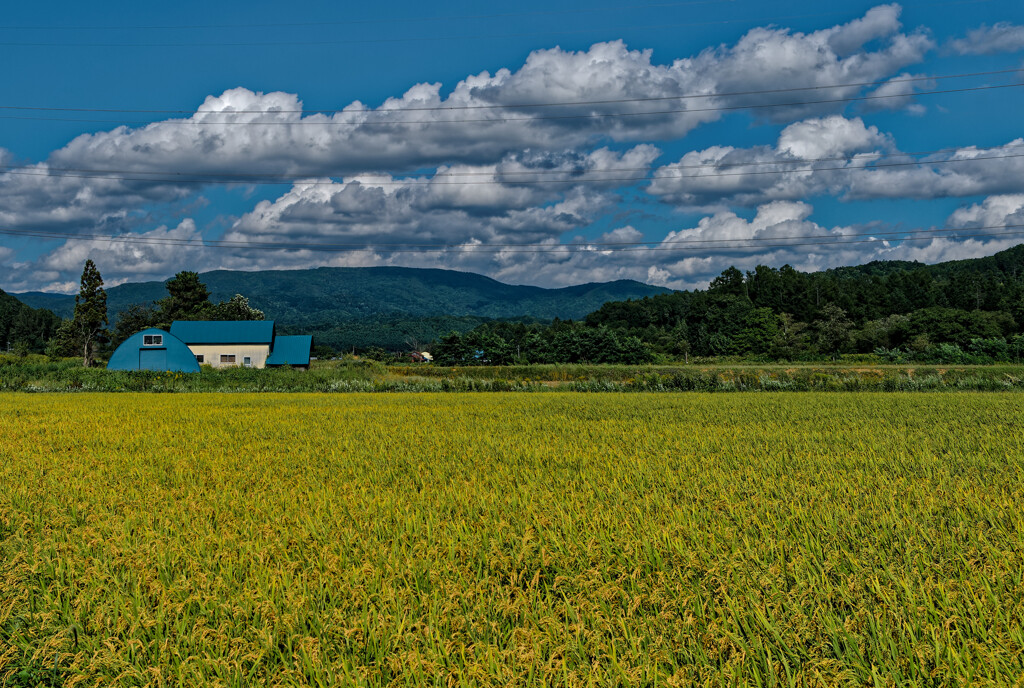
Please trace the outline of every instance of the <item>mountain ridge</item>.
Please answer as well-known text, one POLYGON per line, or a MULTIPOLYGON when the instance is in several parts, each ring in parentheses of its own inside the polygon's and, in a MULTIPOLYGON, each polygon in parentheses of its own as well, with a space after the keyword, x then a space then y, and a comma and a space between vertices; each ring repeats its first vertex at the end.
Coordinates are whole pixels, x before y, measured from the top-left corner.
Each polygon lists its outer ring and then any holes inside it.
MULTIPOLYGON (((208 287, 213 302, 229 299, 237 293, 245 295, 253 306, 277 322, 283 332, 313 333, 319 341, 340 348, 379 346, 403 349, 405 340, 428 341, 452 329, 464 330, 488 320, 551 319, 581 319, 607 302, 672 292, 668 289, 630 280, 588 283, 557 288, 507 284, 477 273, 430 268, 380 267, 345 268, 320 267, 303 270, 234 271, 219 270, 200 273, 200 280, 208 287)), ((121 284, 107 289, 108 309, 112 324, 119 312, 135 304, 149 305, 167 295, 164 280, 121 284)), ((48 309, 64 317, 72 316, 75 296, 36 292, 26 292, 12 295, 31 307, 48 309)))
MULTIPOLYGON (((300 270, 237 271, 219 270, 200 273, 200 279, 210 290, 212 300, 227 299, 237 293, 247 296, 254 307, 265 309, 281 303, 293 304, 306 302, 312 297, 327 297, 345 294, 354 297, 355 303, 332 311, 350 311, 357 315, 383 314, 429 316, 446 315, 473 315, 487 317, 579 318, 587 314, 589 303, 561 304, 558 297, 570 296, 590 301, 586 296, 607 293, 611 296, 625 298, 672 291, 633 280, 588 283, 556 288, 508 284, 477 273, 431 268, 381 267, 336 268, 322 267, 300 270), (355 281, 370 278, 372 288, 387 287, 388 291, 378 295, 377 306, 364 305, 365 290, 355 281), (452 289, 471 290, 483 298, 462 298, 454 303, 436 298, 452 289), (514 302, 526 309, 515 313, 508 309, 514 302), (260 288, 275 287, 275 292, 267 293, 260 288), (434 298, 425 298, 428 291, 434 298)), ((107 288, 109 312, 115 314, 134 304, 148 305, 166 296, 165 280, 127 283, 107 288)), ((33 308, 47 308, 64 317, 71 317, 75 296, 35 291, 10 294, 33 308)))

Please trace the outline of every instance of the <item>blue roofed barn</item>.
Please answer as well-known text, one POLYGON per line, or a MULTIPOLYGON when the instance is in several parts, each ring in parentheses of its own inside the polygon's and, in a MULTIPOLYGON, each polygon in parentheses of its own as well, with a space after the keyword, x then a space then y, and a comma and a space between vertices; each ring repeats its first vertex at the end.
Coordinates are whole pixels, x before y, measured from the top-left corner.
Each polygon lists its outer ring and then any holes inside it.
POLYGON ((184 341, 200 364, 208 364, 216 368, 237 366, 263 368, 272 350, 275 334, 275 321, 174 321, 171 326, 171 334, 184 341))
POLYGON ((258 368, 286 365, 309 368, 312 335, 277 336, 274 321, 174 321, 170 332, 186 344, 200 364, 208 364, 214 367, 228 367, 237 366, 258 368))
POLYGON ((247 367, 258 368, 282 366, 309 368, 312 343, 312 335, 276 336, 274 321, 174 321, 169 332, 154 328, 145 329, 126 340, 112 355, 107 367, 112 370, 146 370, 198 372, 200 364, 208 364, 214 367, 247 367))
POLYGON ((199 372, 200 368, 193 354, 186 344, 168 332, 155 328, 148 328, 128 338, 113 353, 106 368, 110 370, 142 370, 184 372, 199 372))

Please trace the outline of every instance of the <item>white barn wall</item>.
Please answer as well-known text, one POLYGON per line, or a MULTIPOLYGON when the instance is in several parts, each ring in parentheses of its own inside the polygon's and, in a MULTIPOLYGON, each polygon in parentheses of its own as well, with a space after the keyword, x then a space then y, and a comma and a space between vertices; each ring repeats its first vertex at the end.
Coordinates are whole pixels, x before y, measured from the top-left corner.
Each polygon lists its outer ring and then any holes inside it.
POLYGON ((270 346, 255 344, 214 344, 210 345, 190 344, 189 349, 196 355, 204 355, 204 364, 209 364, 215 368, 226 367, 241 367, 244 356, 249 356, 251 360, 251 367, 264 369, 266 361, 270 354, 270 346), (220 354, 234 354, 237 362, 220 364, 220 354))

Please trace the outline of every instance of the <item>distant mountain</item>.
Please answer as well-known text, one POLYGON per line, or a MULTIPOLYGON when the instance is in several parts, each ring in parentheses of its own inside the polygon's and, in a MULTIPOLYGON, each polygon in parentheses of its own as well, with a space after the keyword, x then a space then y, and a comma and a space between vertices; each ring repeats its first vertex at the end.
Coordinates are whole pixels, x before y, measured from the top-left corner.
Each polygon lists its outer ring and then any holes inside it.
MULTIPOLYGON (((425 345, 452 330, 464 332, 490 320, 545 321, 558 318, 644 330, 651 327, 671 330, 691 307, 707 297, 742 295, 744 304, 791 315, 801 322, 814 323, 820 307, 831 302, 842 308, 858 327, 883 317, 938 308, 966 311, 1003 312, 1024 334, 1024 248, 1024 243, 987 257, 928 265, 904 261, 878 261, 805 274, 789 269, 763 271, 747 276, 734 269, 726 270, 708 291, 676 292, 630 280, 587 284, 557 289, 509 285, 478 274, 446 270, 387 267, 248 272, 216 271, 200 274, 215 303, 243 293, 286 333, 314 333, 317 342, 341 349, 374 346, 396 349, 425 345)), ((25 310, 14 327, 16 306, 0 297, 0 334, 39 347, 51 326, 42 312, 38 322, 25 310)), ((124 284, 106 290, 112 323, 117 313, 134 304, 151 304, 167 295, 164 281, 124 284)), ((713 312, 686 315, 695 354, 700 352, 699 339, 745 325, 737 313, 723 314, 721 323, 714 323, 713 312)), ((70 318, 74 308, 74 296, 36 292, 12 295, 26 305, 70 318)), ((931 333, 932 341, 948 341, 943 333, 931 333)))
MULTIPOLYGON (((248 272, 220 270, 200 274, 200 279, 210 288, 212 301, 227 300, 238 292, 249 298, 251 305, 264 311, 268 319, 275 319, 284 331, 312 332, 319 342, 345 348, 372 345, 405 348, 399 337, 427 342, 450 328, 464 330, 486 319, 579 319, 608 302, 667 293, 671 290, 628 280, 586 284, 556 289, 506 284, 478 274, 446 270, 391 267, 372 267, 248 272), (376 328, 384 338, 372 336, 376 328)), ((166 296, 164 282, 127 283, 107 289, 109 311, 112 316, 133 304, 149 304, 166 296)), ((64 317, 70 317, 74 307, 74 296, 34 292, 14 295, 26 305, 49 309, 64 317)))
POLYGON ((922 272, 936 279, 947 280, 957 276, 1000 273, 1015 276, 1019 274, 1024 266, 1024 243, 1012 247, 985 257, 956 260, 932 264, 927 264, 914 261, 873 261, 862 265, 833 268, 822 272, 842 278, 858 278, 864 276, 883 277, 898 273, 922 272))

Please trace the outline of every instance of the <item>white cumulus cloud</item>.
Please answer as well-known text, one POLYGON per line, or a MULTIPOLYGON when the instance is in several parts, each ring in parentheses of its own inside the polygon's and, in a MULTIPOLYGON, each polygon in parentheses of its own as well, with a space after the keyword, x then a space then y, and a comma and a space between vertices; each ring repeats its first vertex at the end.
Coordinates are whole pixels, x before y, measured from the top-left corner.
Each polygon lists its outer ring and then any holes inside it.
POLYGON ((928 199, 1009 193, 1021 188, 1019 181, 1024 173, 1024 138, 993 148, 964 147, 916 158, 900 152, 890 137, 860 120, 835 115, 795 123, 783 129, 775 146, 736 148, 719 146, 688 153, 677 162, 655 169, 647 191, 666 202, 683 207, 712 207, 726 205, 753 206, 773 200, 798 200, 827 194, 846 200, 892 199, 899 198, 928 199))
MULTIPOLYGON (((975 228, 984 227, 991 228, 1006 225, 1024 225, 1024 194, 1009 194, 988 197, 979 203, 958 209, 949 217, 949 226, 960 228, 975 228)), ((1023 227, 1017 227, 1018 232, 1023 227)))
POLYGON ((457 165, 442 167, 429 177, 403 178, 380 174, 356 175, 346 181, 312 180, 298 184, 274 201, 263 201, 233 224, 225 239, 242 241, 340 241, 370 245, 375 243, 460 244, 472 241, 490 243, 525 243, 553 239, 591 223, 597 212, 609 206, 607 190, 623 184, 609 170, 631 168, 641 177, 661 151, 651 146, 641 145, 620 153, 601 148, 588 154, 523 152, 488 166, 457 165))
POLYGON ((949 47, 953 52, 963 55, 985 55, 1018 52, 1024 50, 1024 26, 1014 24, 1007 22, 1000 22, 993 25, 983 25, 969 31, 965 37, 950 42, 949 47))
POLYGON ((782 130, 775 146, 759 146, 747 149, 718 146, 686 154, 677 162, 656 169, 647 191, 667 202, 682 206, 702 207, 730 203, 750 206, 770 200, 795 200, 838 190, 835 185, 845 183, 844 169, 862 167, 893 147, 889 138, 873 126, 867 126, 860 118, 850 119, 835 115, 793 123, 782 130))
MULTIPOLYGON (((521 66, 467 76, 446 92, 441 83, 420 83, 374 107, 355 101, 332 113, 305 112, 297 94, 233 88, 207 98, 191 116, 81 135, 42 161, 23 169, 0 172, 0 221, 13 226, 66 226, 90 222, 118 223, 145 207, 182 201, 204 187, 204 181, 229 179, 243 183, 254 175, 338 178, 369 171, 399 174, 441 166, 490 164, 523 151, 560 151, 570 148, 592 148, 607 142, 639 142, 680 138, 702 124, 720 119, 734 108, 853 97, 863 93, 866 87, 852 85, 820 91, 766 92, 771 90, 877 82, 921 61, 933 45, 926 33, 901 31, 898 4, 878 6, 851 22, 808 33, 777 27, 752 28, 734 44, 711 47, 696 55, 659 64, 650 50, 629 49, 622 41, 603 42, 577 52, 556 47, 531 52, 521 66)), ((843 110, 846 103, 829 102, 755 109, 757 116, 778 122, 843 110)))

